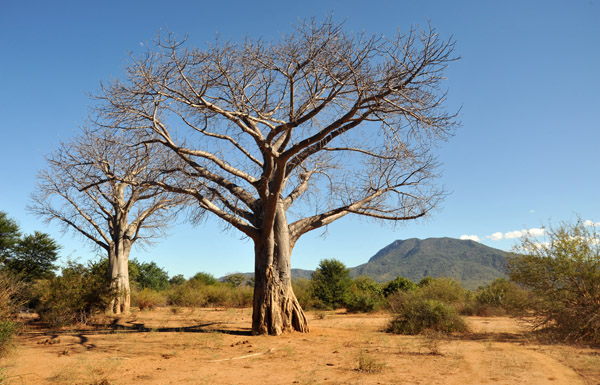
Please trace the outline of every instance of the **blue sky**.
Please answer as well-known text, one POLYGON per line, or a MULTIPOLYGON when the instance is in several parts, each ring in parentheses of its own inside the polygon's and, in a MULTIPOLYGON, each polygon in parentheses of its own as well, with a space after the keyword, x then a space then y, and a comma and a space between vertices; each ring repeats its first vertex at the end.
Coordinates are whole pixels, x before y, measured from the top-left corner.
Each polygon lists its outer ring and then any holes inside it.
MULTIPOLYGON (((384 226, 355 218, 343 218, 323 232, 309 233, 298 242, 292 256, 292 267, 313 269, 322 258, 337 258, 352 267, 362 263, 395 239, 474 236, 489 246, 510 250, 524 229, 536 229, 548 223, 577 218, 600 223, 599 130, 600 94, 600 1, 510 1, 308 1, 302 2, 268 1, 201 2, 197 1, 101 1, 20 1, 4 2, 0 14, 0 162, 0 209, 16 219, 25 233, 41 230, 50 234, 63 246, 61 256, 84 260, 94 255, 89 245, 79 237, 60 233, 57 225, 46 225, 24 209, 36 182, 35 173, 45 165, 43 157, 61 140, 69 140, 84 120, 93 102, 88 96, 98 90, 100 82, 118 78, 129 53, 141 53, 163 27, 180 35, 189 34, 189 44, 201 46, 218 35, 235 40, 248 36, 275 40, 300 18, 332 14, 350 30, 389 35, 429 21, 443 37, 454 37, 461 60, 451 65, 447 73, 450 111, 461 107, 462 128, 436 151, 443 171, 440 183, 451 193, 433 215, 424 221, 384 226)), ((201 270, 217 275, 253 269, 253 244, 233 231, 223 232, 221 223, 211 219, 196 228, 183 223, 171 227, 169 236, 147 250, 134 250, 132 256, 144 261, 154 260, 170 273, 190 276, 201 270)))

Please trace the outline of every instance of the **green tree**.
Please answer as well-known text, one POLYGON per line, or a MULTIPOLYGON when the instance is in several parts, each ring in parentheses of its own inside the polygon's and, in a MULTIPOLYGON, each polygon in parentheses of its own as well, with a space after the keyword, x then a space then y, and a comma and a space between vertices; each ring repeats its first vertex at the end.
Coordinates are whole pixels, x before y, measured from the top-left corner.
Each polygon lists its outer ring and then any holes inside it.
POLYGON ((313 296, 319 300, 326 307, 335 309, 344 305, 347 293, 352 284, 350 276, 350 270, 341 262, 335 259, 322 259, 316 271, 312 274, 311 281, 311 289, 313 296))
POLYGON ((56 267, 54 263, 58 258, 58 251, 61 247, 47 234, 36 231, 34 234, 28 235, 19 240, 12 253, 6 260, 6 268, 10 271, 20 276, 26 281, 31 281, 36 279, 53 277, 56 267))
POLYGON ((408 291, 415 290, 418 286, 413 282, 409 279, 401 276, 399 276, 385 284, 382 291, 384 296, 387 297, 397 292, 402 291, 408 291))
POLYGON ((184 276, 181 274, 177 274, 169 279, 169 284, 172 285, 181 285, 185 284, 186 280, 184 276))
POLYGON ((526 237, 517 249, 518 254, 509 259, 508 265, 511 279, 533 291, 537 298, 532 305, 535 313, 542 321, 537 325, 566 341, 585 342, 600 346, 600 235, 594 226, 579 220, 575 223, 562 223, 556 228, 548 227, 545 243, 531 237, 526 237))
POLYGON ((12 252, 14 248, 18 243, 20 239, 21 234, 20 233, 19 227, 16 222, 12 219, 8 217, 6 213, 0 211, 0 268, 2 265, 12 252))
POLYGON ((190 280, 190 281, 194 281, 205 285, 213 285, 217 283, 216 279, 212 274, 204 272, 199 272, 193 276, 190 280))
POLYGON ((240 286, 246 281, 246 277, 243 274, 239 273, 236 273, 225 276, 223 281, 228 284, 234 288, 236 288, 240 286))
POLYGON ((138 274, 135 278, 135 281, 140 289, 149 288, 159 291, 169 288, 169 278, 168 273, 154 262, 140 263, 135 259, 133 263, 137 264, 138 274))

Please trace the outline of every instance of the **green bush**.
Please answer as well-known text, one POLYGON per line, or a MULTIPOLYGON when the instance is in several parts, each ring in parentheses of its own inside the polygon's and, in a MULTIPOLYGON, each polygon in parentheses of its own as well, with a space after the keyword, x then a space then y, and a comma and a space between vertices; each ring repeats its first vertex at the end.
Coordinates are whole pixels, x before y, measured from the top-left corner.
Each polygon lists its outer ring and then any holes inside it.
POLYGON ((217 280, 216 279, 212 274, 204 272, 199 272, 191 278, 190 277, 190 281, 196 281, 199 283, 206 285, 212 285, 217 284, 217 280))
POLYGON ((230 284, 219 284, 215 285, 204 286, 205 292, 207 296, 207 303, 212 306, 233 307, 246 307, 252 305, 253 295, 253 289, 247 286, 232 287, 230 284))
POLYGON ((239 287, 240 286, 244 283, 246 282, 246 278, 243 274, 239 273, 235 273, 226 276, 223 278, 223 282, 235 288, 239 287))
POLYGON ((14 337, 17 335, 21 328, 21 324, 17 322, 9 320, 0 321, 0 358, 5 357, 6 353, 11 346, 13 342, 14 337))
POLYGON ((352 284, 350 276, 350 272, 343 263, 335 259, 325 259, 320 262, 318 267, 311 277, 311 288, 312 296, 320 301, 325 308, 334 309, 344 306, 347 294, 352 284))
POLYGON ((401 291, 407 291, 416 290, 418 286, 406 277, 399 276, 393 280, 388 282, 383 286, 382 293, 386 298, 395 293, 401 291))
POLYGON ((194 307, 213 306, 232 307, 244 307, 251 306, 253 298, 253 288, 246 286, 233 287, 229 284, 221 283, 206 285, 195 279, 191 279, 181 285, 176 285, 172 287, 166 292, 167 301, 168 305, 194 307))
POLYGON ((181 285, 185 283, 186 281, 185 277, 181 274, 177 274, 169 279, 169 284, 172 285, 181 285))
POLYGON ((20 306, 26 302, 22 296, 25 285, 24 283, 8 273, 0 271, 0 358, 2 358, 12 343, 13 339, 20 329, 22 325, 14 320, 20 306))
POLYGON ((165 293, 149 288, 144 288, 138 291, 133 291, 131 300, 133 306, 137 306, 140 310, 151 309, 161 306, 165 305, 167 301, 165 293))
POLYGON ((438 300, 426 299, 416 295, 407 295, 403 304, 389 325, 388 329, 391 333, 414 335, 429 330, 446 333, 457 332, 464 332, 467 328, 464 321, 455 308, 438 300))
POLYGON ((182 285, 173 285, 166 293, 167 299, 167 303, 174 306, 191 307, 193 308, 206 306, 208 299, 204 290, 204 286, 199 284, 195 284, 191 279, 182 285))
POLYGON ((420 298, 438 301, 455 308, 458 312, 462 312, 466 305, 470 302, 471 292, 465 289, 455 280, 451 278, 434 278, 427 280, 427 284, 421 285, 417 291, 420 298))
POLYGON ((37 289, 40 299, 36 310, 42 320, 52 327, 58 327, 78 322, 86 323, 91 315, 96 312, 103 312, 115 295, 114 291, 110 288, 110 283, 104 270, 97 268, 97 264, 91 263, 86 266, 73 262, 69 262, 66 267, 62 269, 61 275, 48 280, 38 282, 37 289))
POLYGON ((321 309, 325 307, 317 298, 313 297, 312 292, 311 281, 302 277, 297 279, 292 279, 292 288, 295 295, 301 307, 305 310, 321 309))
POLYGON ((169 286, 169 278, 166 271, 158 266, 155 262, 141 263, 134 259, 135 260, 129 261, 136 267, 131 270, 137 270, 134 274, 130 275, 130 279, 139 289, 148 288, 157 291, 166 290, 169 286))
POLYGON ((509 260, 510 279, 529 289, 535 295, 534 300, 530 303, 533 313, 541 322, 536 326, 551 333, 554 338, 568 342, 583 343, 600 346, 600 284, 600 233, 593 224, 591 225, 579 220, 575 224, 563 223, 557 228, 550 227, 546 232, 546 242, 527 237, 516 251, 520 252, 509 260))
POLYGON ((503 278, 499 278, 487 285, 479 289, 476 294, 475 299, 478 306, 478 315, 502 315, 502 313, 515 314, 522 314, 527 308, 529 300, 529 292, 516 284, 503 278))
POLYGON ((358 277, 353 280, 352 284, 346 295, 345 304, 347 311, 352 312, 371 312, 379 310, 385 303, 381 286, 369 277, 358 277))

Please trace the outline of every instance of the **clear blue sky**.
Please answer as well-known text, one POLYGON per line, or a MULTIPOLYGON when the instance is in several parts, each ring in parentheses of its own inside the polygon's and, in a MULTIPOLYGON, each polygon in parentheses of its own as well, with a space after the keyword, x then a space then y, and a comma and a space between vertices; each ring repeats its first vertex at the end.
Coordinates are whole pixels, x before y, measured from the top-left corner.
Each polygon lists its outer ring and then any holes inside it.
MULTIPOLYGON (((46 225, 25 211, 37 171, 45 166, 43 158, 61 140, 71 137, 85 118, 92 101, 87 95, 98 90, 99 82, 119 77, 129 52, 140 53, 164 27, 180 35, 188 34, 192 45, 201 45, 219 35, 236 41, 247 35, 271 40, 288 31, 299 18, 332 14, 350 30, 389 35, 429 21, 445 37, 454 36, 461 59, 448 70, 449 109, 461 107, 462 126, 453 138, 441 145, 437 155, 443 164, 441 182, 451 192, 438 211, 425 221, 406 223, 394 228, 349 217, 329 226, 324 238, 322 232, 304 235, 292 254, 292 267, 313 269, 322 258, 337 258, 352 267, 367 261, 374 253, 396 239, 477 236, 483 244, 510 250, 521 230, 541 227, 549 221, 572 220, 577 213, 584 219, 600 223, 600 119, 600 0, 540 1, 280 1, 217 1, 138 1, 6 1, 0 12, 0 210, 17 220, 24 232, 43 231, 52 235, 63 246, 62 257, 89 259, 93 254, 88 244, 76 236, 60 234, 56 225, 46 225)), ((221 232, 222 225, 214 219, 194 228, 183 223, 172 227, 170 236, 146 251, 136 249, 132 255, 143 261, 154 260, 171 274, 191 275, 202 270, 218 275, 253 269, 253 245, 235 232, 221 232)))

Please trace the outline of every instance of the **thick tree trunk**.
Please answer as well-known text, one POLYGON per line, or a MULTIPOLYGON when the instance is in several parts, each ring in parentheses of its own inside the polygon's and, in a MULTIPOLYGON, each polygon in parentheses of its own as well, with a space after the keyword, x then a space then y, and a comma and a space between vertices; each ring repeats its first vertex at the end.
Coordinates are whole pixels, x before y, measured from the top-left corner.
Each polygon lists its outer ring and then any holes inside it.
POLYGON ((119 314, 123 313, 128 314, 130 311, 130 288, 128 266, 128 261, 131 245, 130 245, 123 241, 111 248, 109 255, 109 277, 111 281, 111 287, 116 291, 116 295, 110 303, 107 311, 112 314, 119 314))
POLYGON ((291 331, 308 332, 309 328, 305 315, 293 292, 291 284, 291 271, 288 227, 284 212, 279 210, 277 216, 274 230, 268 238, 255 244, 255 282, 253 302, 253 312, 252 333, 276 335, 291 331))

